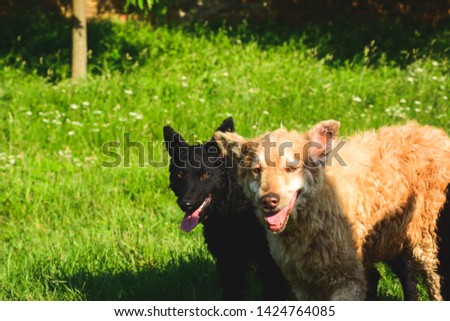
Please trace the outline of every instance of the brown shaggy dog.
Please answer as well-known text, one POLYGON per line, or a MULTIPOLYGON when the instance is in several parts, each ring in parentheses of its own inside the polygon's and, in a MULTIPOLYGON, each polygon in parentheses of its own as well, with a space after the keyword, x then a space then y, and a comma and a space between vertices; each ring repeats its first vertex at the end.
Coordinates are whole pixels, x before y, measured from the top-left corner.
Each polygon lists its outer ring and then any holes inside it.
POLYGON ((331 119, 317 124, 306 135, 281 129, 249 141, 233 133, 216 133, 215 137, 223 152, 233 156, 234 160, 239 163, 238 172, 239 181, 250 200, 259 206, 258 215, 270 232, 268 238, 272 254, 289 281, 298 299, 331 300, 360 300, 365 298, 366 284, 364 272, 380 261, 387 261, 400 254, 408 256, 424 274, 431 298, 441 301, 440 278, 436 271, 438 265, 437 252, 436 222, 439 211, 445 202, 445 190, 450 180, 450 140, 444 131, 432 127, 409 123, 404 126, 390 127, 353 136, 347 141, 336 140, 340 123, 331 119))

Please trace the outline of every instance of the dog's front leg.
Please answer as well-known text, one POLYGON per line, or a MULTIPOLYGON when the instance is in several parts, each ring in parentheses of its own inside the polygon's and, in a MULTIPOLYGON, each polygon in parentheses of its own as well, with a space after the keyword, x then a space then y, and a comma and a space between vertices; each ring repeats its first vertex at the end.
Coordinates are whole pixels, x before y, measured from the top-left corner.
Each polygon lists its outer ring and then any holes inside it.
POLYGON ((248 262, 238 262, 235 258, 229 257, 224 258, 217 258, 216 266, 218 273, 222 290, 222 296, 223 300, 231 300, 235 301, 240 300, 244 300, 245 289, 246 285, 246 275, 248 266, 248 262))
POLYGON ((303 287, 297 286, 292 288, 297 300, 300 301, 305 301, 310 299, 308 294, 307 291, 304 290, 303 287))
POLYGON ((335 291, 331 295, 329 299, 332 301, 359 301, 365 299, 366 291, 366 285, 364 281, 360 280, 350 279, 342 283, 341 286, 337 287, 335 291))

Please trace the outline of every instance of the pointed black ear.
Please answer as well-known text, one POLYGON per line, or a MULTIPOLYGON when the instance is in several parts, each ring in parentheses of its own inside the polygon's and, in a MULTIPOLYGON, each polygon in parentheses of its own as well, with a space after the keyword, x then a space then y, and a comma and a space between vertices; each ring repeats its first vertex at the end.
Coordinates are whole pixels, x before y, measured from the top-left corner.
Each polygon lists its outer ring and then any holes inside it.
POLYGON ((227 117, 217 129, 216 131, 225 132, 235 132, 235 128, 234 123, 232 117, 227 117))
POLYGON ((180 149, 180 147, 186 147, 188 146, 182 136, 171 127, 169 126, 165 126, 163 130, 164 134, 165 145, 168 152, 171 157, 173 157, 174 153, 180 149))

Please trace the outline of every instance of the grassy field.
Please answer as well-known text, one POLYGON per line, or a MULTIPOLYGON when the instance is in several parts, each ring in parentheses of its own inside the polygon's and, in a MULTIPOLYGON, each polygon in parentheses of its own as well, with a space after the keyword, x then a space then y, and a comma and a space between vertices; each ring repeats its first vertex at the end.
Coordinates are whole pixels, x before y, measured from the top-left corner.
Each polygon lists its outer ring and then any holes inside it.
MULTIPOLYGON (((0 60, 0 300, 220 300, 213 260, 204 246, 200 227, 187 235, 178 229, 182 215, 168 186, 167 156, 162 147, 162 127, 169 124, 194 141, 208 139, 224 118, 232 114, 239 134, 253 136, 283 125, 290 129, 304 130, 318 121, 333 118, 341 121, 342 136, 356 131, 404 122, 409 119, 443 128, 450 132, 448 30, 445 26, 432 31, 394 26, 366 28, 347 25, 339 28, 305 27, 293 32, 280 31, 258 32, 246 27, 211 30, 205 27, 189 29, 163 27, 154 30, 143 24, 98 23, 90 25, 90 78, 76 85, 66 78, 69 68, 69 29, 55 22, 37 20, 34 30, 17 27, 4 36, 0 60), (120 142, 120 155, 130 154, 130 167, 123 163, 113 168, 102 167, 102 162, 112 160, 102 153, 102 146, 109 141, 120 142), (163 164, 139 166, 136 149, 123 150, 125 133, 146 146, 145 158, 163 164)), ((400 285, 384 265, 379 265, 384 278, 378 293, 385 300, 401 299, 400 285)), ((259 299, 257 287, 253 285, 248 299, 259 299)))

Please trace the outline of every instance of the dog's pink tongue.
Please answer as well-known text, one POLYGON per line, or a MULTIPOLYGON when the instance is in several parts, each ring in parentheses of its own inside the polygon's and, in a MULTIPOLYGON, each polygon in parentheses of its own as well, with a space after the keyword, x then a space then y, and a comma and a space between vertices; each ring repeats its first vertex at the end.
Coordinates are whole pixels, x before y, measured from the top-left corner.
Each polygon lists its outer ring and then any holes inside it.
POLYGON ((196 210, 191 214, 186 213, 181 223, 181 229, 185 232, 189 232, 195 228, 199 223, 200 219, 200 214, 201 208, 199 208, 196 210))
POLYGON ((287 221, 287 216, 289 215, 293 208, 295 204, 295 202, 297 198, 297 193, 295 193, 291 200, 289 204, 277 213, 271 216, 269 216, 265 217, 266 222, 268 223, 268 227, 271 231, 276 232, 282 230, 287 221))

